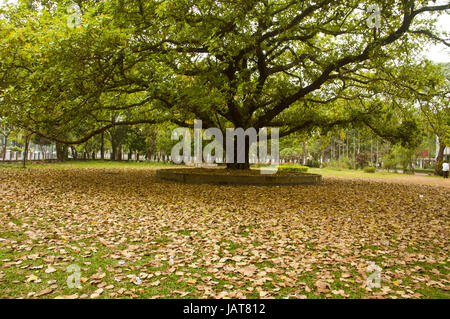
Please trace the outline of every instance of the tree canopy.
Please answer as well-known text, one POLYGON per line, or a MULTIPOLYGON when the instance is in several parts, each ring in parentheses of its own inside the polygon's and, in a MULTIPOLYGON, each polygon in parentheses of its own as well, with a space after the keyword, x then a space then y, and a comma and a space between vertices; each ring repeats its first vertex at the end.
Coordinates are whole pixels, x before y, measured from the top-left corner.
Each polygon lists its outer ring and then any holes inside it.
POLYGON ((59 142, 81 143, 113 126, 168 122, 188 127, 198 118, 208 127, 240 127, 245 128, 280 127, 280 136, 352 123, 369 127, 381 137, 415 144, 414 132, 420 124, 414 118, 417 101, 422 100, 429 104, 436 92, 419 91, 424 81, 409 82, 417 67, 424 66, 420 53, 426 44, 439 42, 450 45, 446 34, 439 34, 435 27, 435 18, 450 8, 450 4, 437 4, 430 1, 356 1, 206 0, 130 1, 111 0, 107 1, 76 1, 81 11, 68 10, 71 1, 34 1, 31 7, 28 0, 0 11, 0 102, 2 106, 0 115, 29 131, 59 142), (378 13, 370 10, 375 5, 379 6, 380 23, 377 28, 368 22, 378 13))

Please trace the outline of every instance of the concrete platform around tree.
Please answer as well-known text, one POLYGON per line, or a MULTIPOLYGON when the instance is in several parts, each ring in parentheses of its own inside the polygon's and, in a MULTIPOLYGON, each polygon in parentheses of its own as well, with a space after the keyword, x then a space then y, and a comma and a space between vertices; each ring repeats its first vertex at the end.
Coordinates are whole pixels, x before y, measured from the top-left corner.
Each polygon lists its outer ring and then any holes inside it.
POLYGON ((262 174, 258 171, 254 171, 246 175, 243 171, 238 171, 219 169, 184 169, 161 169, 156 172, 157 177, 161 180, 177 182, 189 184, 203 184, 226 185, 259 185, 263 186, 272 185, 292 185, 317 184, 322 181, 322 176, 318 174, 300 173, 285 173, 285 172, 274 174, 262 174))

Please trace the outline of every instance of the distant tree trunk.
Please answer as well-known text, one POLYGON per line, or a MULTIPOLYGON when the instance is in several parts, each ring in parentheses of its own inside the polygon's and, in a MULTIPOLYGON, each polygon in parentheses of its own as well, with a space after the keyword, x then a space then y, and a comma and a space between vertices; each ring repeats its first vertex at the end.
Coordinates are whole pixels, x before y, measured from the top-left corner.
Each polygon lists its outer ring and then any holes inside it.
POLYGON ((379 147, 378 138, 376 141, 376 165, 378 165, 379 159, 379 147))
POLYGON ((66 160, 67 156, 67 146, 63 144, 59 143, 56 143, 57 160, 61 162, 63 162, 66 160))
POLYGON ((25 138, 24 154, 23 157, 23 168, 26 168, 26 162, 28 154, 29 144, 30 143, 31 135, 26 135, 25 138))
POLYGON ((331 137, 330 144, 330 159, 333 160, 335 159, 334 141, 334 139, 335 138, 331 137))
POLYGON ((76 147, 71 146, 71 150, 73 159, 76 160, 78 159, 78 154, 75 148, 76 147))
POLYGON ((4 135, 5 137, 5 142, 3 148, 3 161, 5 161, 6 157, 7 144, 8 140, 9 134, 4 135))
POLYGON ((303 142, 302 148, 303 158, 303 165, 307 164, 306 163, 306 142, 303 142))
MULTIPOLYGON (((345 142, 347 153, 347 160, 349 157, 349 138, 347 138, 346 137, 345 142)), ((350 137, 349 134, 348 136, 350 137)))
POLYGON ((104 155, 104 132, 102 132, 101 137, 101 146, 100 150, 101 154, 101 160, 104 160, 105 156, 104 155))
POLYGON ((444 154, 444 151, 447 145, 439 144, 439 148, 438 153, 436 159, 435 175, 441 175, 442 177, 442 166, 444 154))
POLYGON ((39 149, 42 154, 43 158, 42 158, 44 162, 46 159, 46 153, 44 149, 43 145, 39 145, 39 149))
POLYGON ((111 156, 111 160, 116 161, 117 161, 118 157, 118 145, 117 145, 115 140, 113 137, 111 140, 112 153, 111 156))
POLYGON ((358 145, 357 154, 361 153, 360 152, 360 145, 361 147, 360 142, 360 134, 358 131, 358 145))
POLYGON ((373 164, 373 141, 371 138, 371 142, 370 157, 370 163, 373 164))

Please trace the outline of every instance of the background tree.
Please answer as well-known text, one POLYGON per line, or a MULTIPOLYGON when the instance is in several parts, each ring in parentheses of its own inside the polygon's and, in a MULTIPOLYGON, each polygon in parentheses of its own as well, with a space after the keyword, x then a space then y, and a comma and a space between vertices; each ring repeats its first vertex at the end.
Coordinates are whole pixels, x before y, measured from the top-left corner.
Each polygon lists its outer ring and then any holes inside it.
POLYGON ((428 61, 411 64, 406 64, 401 67, 396 68, 394 78, 391 74, 395 71, 390 71, 388 75, 391 79, 389 87, 400 98, 407 103, 412 103, 416 110, 417 120, 424 129, 424 134, 431 133, 435 135, 439 141, 439 147, 436 164, 436 173, 441 174, 444 149, 450 144, 450 110, 449 106, 450 94, 450 68, 449 64, 435 64, 428 61))
POLYGON ((6 158, 7 147, 8 143, 8 139, 12 132, 13 128, 13 127, 7 124, 5 118, 2 122, 2 120, 0 120, 0 136, 2 143, 2 149, 1 153, 2 159, 4 162, 6 158))

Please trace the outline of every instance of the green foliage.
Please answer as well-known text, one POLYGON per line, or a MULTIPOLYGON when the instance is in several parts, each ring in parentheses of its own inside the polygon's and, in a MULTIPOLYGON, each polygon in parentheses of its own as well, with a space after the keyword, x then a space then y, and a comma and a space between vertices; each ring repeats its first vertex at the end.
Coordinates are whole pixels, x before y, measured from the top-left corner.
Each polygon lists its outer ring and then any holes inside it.
POLYGON ((12 152, 23 152, 24 150, 24 149, 18 146, 13 146, 11 149, 12 152))
POLYGON ((286 147, 281 149, 280 152, 280 156, 285 157, 299 157, 301 156, 303 151, 302 150, 300 146, 296 146, 298 147, 286 147))
POLYGON ((394 170, 395 170, 397 165, 397 162, 394 157, 390 154, 386 154, 382 159, 383 163, 383 168, 389 170, 387 171, 394 170))
POLYGON ((368 154, 366 153, 360 153, 356 155, 356 161, 357 167, 362 168, 368 163, 368 154))
MULTIPOLYGON (((177 126, 172 124, 173 125, 158 126, 159 128, 158 130, 158 134, 156 138, 156 151, 161 153, 164 155, 169 155, 171 154, 171 150, 174 145, 180 141, 172 140, 171 137, 172 130, 177 126)), ((193 144, 193 140, 192 138, 192 142, 193 144)))
POLYGON ((321 165, 321 163, 317 160, 312 159, 308 159, 307 164, 308 168, 309 167, 319 168, 321 165))
POLYGON ((432 168, 426 168, 420 169, 422 168, 416 168, 414 169, 415 173, 422 173, 431 174, 435 172, 434 167, 432 168))
POLYGON ((328 163, 328 167, 334 168, 345 169, 353 169, 356 167, 355 162, 351 159, 344 156, 337 160, 332 160, 328 163))
POLYGON ((402 170, 403 169, 405 173, 408 172, 411 164, 414 161, 415 157, 415 149, 413 148, 406 148, 400 145, 395 145, 392 153, 394 157, 397 164, 402 166, 402 170))
POLYGON ((278 170, 282 172, 292 172, 305 173, 308 171, 309 167, 305 166, 295 165, 290 164, 284 165, 284 164, 279 166, 278 170))
POLYGON ((367 173, 375 173, 376 169, 375 167, 367 166, 366 165, 363 169, 364 172, 367 173))
MULTIPOLYGON (((430 9, 423 0, 410 7, 391 1, 386 2, 381 11, 383 24, 375 33, 364 22, 370 13, 361 11, 373 2, 363 1, 356 6, 351 0, 337 2, 295 1, 239 1, 223 2, 213 0, 191 1, 180 0, 162 1, 106 1, 80 1, 82 24, 74 29, 67 25, 67 2, 34 1, 35 6, 12 4, 0 14, 0 117, 30 132, 59 143, 80 144, 79 151, 93 151, 99 149, 99 140, 93 137, 103 132, 108 136, 115 154, 124 150, 148 155, 157 152, 168 154, 173 143, 167 133, 155 134, 139 125, 171 122, 178 126, 192 127, 194 119, 201 119, 207 127, 256 127, 279 127, 282 138, 281 155, 288 157, 311 154, 316 161, 321 158, 323 144, 327 143, 327 132, 339 127, 341 142, 349 138, 343 128, 349 125, 370 130, 393 143, 400 142, 406 148, 416 148, 424 129, 433 130, 446 143, 449 122, 445 103, 448 99, 448 82, 444 68, 421 62, 415 58, 431 39, 435 41, 434 15, 444 12, 450 5, 443 5, 430 9), (303 142, 310 137, 314 140, 305 151, 303 142), (126 124, 132 131, 122 129, 126 124), (420 33, 409 32, 420 29, 420 33)), ((347 162, 336 166, 355 167, 355 163, 347 162)), ((363 167, 368 162, 358 159, 358 166, 363 167)), ((315 160, 310 166, 318 166, 315 160)))
POLYGON ((287 4, 283 1, 236 1, 224 3, 212 0, 196 1, 82 1, 82 24, 76 28, 67 27, 67 2, 43 2, 39 9, 23 5, 12 5, 0 14, 0 100, 3 105, 0 116, 7 116, 10 121, 48 138, 61 142, 84 143, 91 137, 116 125, 150 124, 171 121, 177 125, 191 127, 195 118, 203 120, 210 128, 280 126, 282 137, 294 132, 310 133, 318 129, 324 132, 336 126, 354 123, 365 125, 387 139, 400 140, 408 147, 416 142, 417 121, 410 116, 414 107, 413 98, 406 96, 404 88, 391 84, 395 78, 407 79, 412 76, 407 67, 397 71, 398 66, 417 54, 434 33, 432 17, 450 7, 445 5, 431 9, 421 2, 411 8, 392 1, 382 7, 382 25, 375 35, 365 22, 370 13, 360 11, 373 1, 364 1, 355 6, 353 1, 330 2, 300 1, 287 4), (420 33, 408 33, 416 29, 425 30, 420 33))

